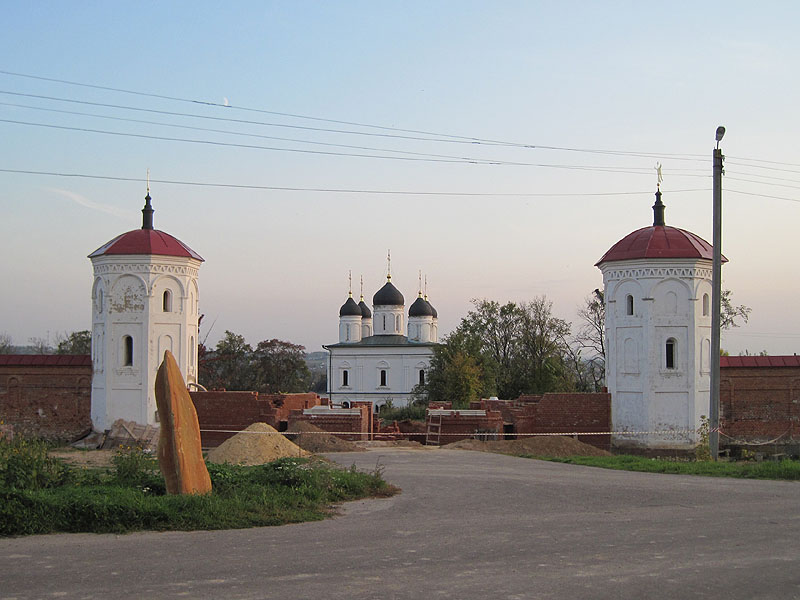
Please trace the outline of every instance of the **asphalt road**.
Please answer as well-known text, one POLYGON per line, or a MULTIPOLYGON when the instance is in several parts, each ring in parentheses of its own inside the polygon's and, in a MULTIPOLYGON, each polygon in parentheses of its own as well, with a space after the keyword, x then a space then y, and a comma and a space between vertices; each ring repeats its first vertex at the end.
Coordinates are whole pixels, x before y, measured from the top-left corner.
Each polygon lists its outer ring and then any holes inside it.
POLYGON ((388 480, 402 487, 403 493, 393 498, 349 503, 342 507, 340 516, 322 522, 234 531, 108 535, 52 535, 0 540, 0 598, 194 598, 397 599, 658 598, 777 599, 800 598, 800 484, 619 472, 572 466, 467 451, 382 449, 361 453, 328 455, 341 463, 372 469, 380 462, 388 480))

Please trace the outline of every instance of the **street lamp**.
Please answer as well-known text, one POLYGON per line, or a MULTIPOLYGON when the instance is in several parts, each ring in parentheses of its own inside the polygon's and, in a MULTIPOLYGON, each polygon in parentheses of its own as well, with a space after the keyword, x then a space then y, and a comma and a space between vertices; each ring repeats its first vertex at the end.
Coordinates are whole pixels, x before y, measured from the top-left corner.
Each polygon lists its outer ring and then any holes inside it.
POLYGON ((719 421, 720 361, 721 307, 721 277, 722 215, 722 181, 724 157, 719 145, 726 132, 725 126, 719 126, 716 131, 716 146, 713 152, 713 235, 712 288, 712 313, 710 358, 711 362, 709 428, 709 448, 712 460, 717 461, 719 453, 719 421))

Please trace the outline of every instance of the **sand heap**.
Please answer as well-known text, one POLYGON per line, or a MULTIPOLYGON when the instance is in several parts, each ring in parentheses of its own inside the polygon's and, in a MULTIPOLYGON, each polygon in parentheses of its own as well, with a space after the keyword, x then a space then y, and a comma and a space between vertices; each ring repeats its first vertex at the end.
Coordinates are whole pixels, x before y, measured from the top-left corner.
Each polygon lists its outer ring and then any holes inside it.
POLYGON ((289 427, 288 431, 298 434, 287 436, 291 439, 300 447, 312 453, 364 451, 352 442, 335 436, 306 421, 296 421, 289 427))
POLYGON ((226 463, 250 466, 264 464, 283 457, 308 456, 307 452, 278 433, 276 429, 265 423, 254 423, 248 427, 227 440, 208 453, 208 461, 219 464, 226 463))
POLYGON ((485 442, 473 439, 463 439, 442 447, 448 449, 461 449, 482 451, 514 455, 530 455, 559 458, 573 456, 611 456, 609 452, 584 443, 568 436, 532 436, 511 440, 502 440, 485 442))

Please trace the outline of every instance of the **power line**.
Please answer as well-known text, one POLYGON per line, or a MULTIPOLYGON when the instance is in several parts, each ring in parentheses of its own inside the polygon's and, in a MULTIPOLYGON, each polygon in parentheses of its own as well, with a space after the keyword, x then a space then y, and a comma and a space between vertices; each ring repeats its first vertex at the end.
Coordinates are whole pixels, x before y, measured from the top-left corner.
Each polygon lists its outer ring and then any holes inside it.
MULTIPOLYGON (((648 195, 653 190, 643 191, 566 193, 513 193, 503 192, 499 193, 481 192, 444 192, 401 190, 386 190, 343 188, 323 188, 220 183, 179 180, 169 180, 149 179, 150 183, 203 187, 276 191, 338 193, 384 195, 472 197, 602 197, 638 195, 648 195)), ((37 175, 70 178, 78 178, 143 183, 145 179, 134 177, 112 176, 78 173, 0 168, 0 172, 28 175, 37 175)), ((711 188, 701 188, 697 189, 683 189, 671 190, 669 193, 708 192, 711 188)))
POLYGON ((757 184, 762 185, 768 185, 796 189, 800 189, 800 185, 792 185, 780 183, 773 183, 765 181, 760 181, 742 178, 726 176, 726 180, 739 181, 757 184))
POLYGON ((727 193, 735 193, 750 196, 757 197, 761 197, 771 199, 775 199, 794 202, 800 202, 800 199, 770 195, 731 189, 726 188, 725 191, 727 193))
MULTIPOLYGON (((369 128, 385 131, 392 131, 430 136, 449 139, 428 139, 427 141, 451 142, 456 141, 463 143, 493 145, 521 148, 550 150, 657 158, 668 157, 675 160, 708 160, 705 155, 696 154, 670 153, 650 154, 628 151, 597 149, 590 149, 514 142, 469 136, 439 133, 421 130, 398 128, 350 121, 340 120, 240 106, 235 106, 214 102, 105 86, 0 70, 0 74, 52 82, 89 88, 168 100, 231 110, 236 110, 340 124, 369 128)), ((338 131, 336 132, 364 135, 382 135, 364 132, 338 131)), ((276 126, 290 126, 285 124, 276 126)))

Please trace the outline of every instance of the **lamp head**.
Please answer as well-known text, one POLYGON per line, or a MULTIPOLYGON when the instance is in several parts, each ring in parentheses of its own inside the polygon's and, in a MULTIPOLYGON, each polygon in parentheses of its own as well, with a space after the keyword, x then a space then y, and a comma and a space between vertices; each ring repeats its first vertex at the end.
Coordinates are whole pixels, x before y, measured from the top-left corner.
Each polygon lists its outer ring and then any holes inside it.
POLYGON ((726 131, 725 127, 723 126, 719 126, 716 130, 716 137, 715 135, 716 142, 720 142, 724 136, 726 131))

